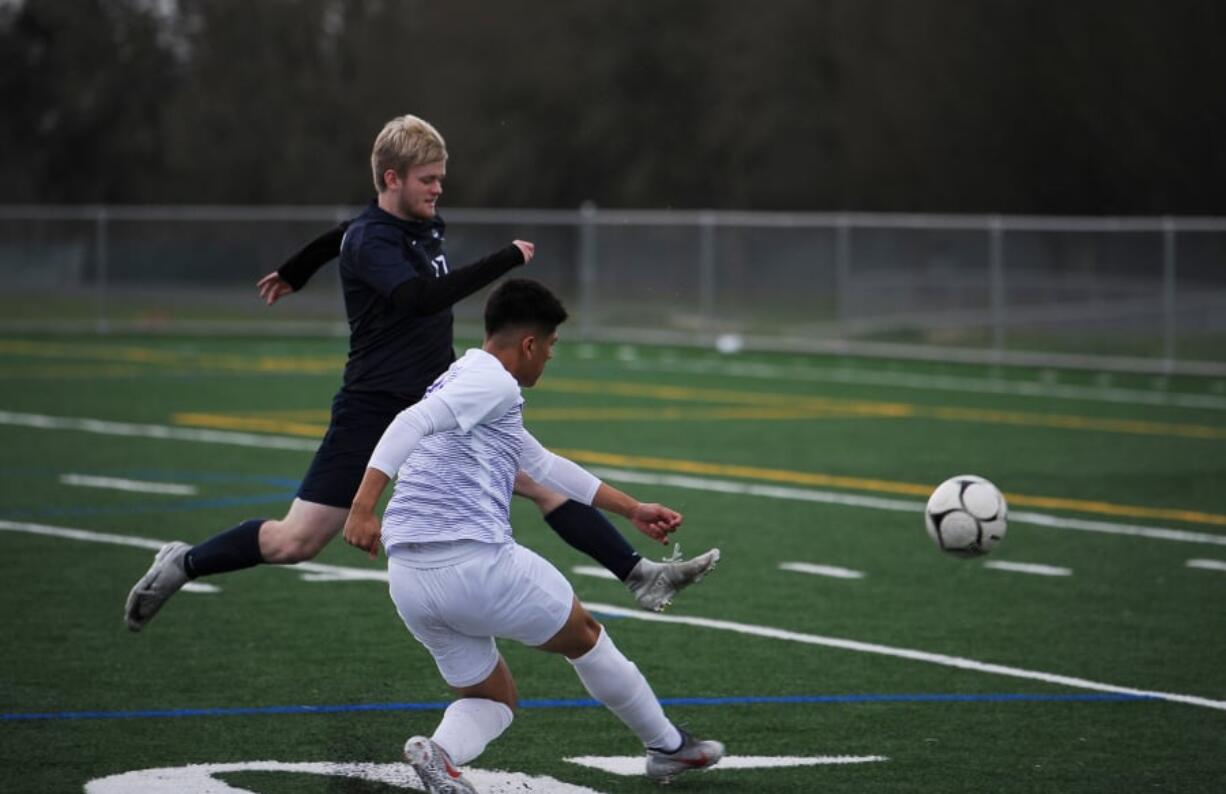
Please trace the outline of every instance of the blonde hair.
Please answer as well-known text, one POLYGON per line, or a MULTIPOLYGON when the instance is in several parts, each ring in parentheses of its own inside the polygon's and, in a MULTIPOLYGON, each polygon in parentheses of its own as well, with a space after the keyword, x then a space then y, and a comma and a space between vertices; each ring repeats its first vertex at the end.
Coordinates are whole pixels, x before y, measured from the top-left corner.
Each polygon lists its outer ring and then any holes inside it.
POLYGON ((444 139, 431 124, 413 115, 403 115, 387 122, 375 140, 371 156, 371 164, 376 191, 382 192, 388 189, 384 175, 389 168, 402 177, 414 166, 443 161, 448 158, 444 139))

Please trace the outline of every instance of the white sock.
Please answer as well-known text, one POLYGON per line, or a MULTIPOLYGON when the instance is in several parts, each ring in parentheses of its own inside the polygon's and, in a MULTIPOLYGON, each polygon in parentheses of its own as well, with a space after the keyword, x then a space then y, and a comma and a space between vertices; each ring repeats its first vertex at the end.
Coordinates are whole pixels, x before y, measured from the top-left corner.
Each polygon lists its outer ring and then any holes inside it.
POLYGON ((581 657, 570 661, 588 692, 613 712, 648 748, 669 749, 678 747, 682 740, 679 731, 665 716, 663 710, 649 684, 636 666, 620 652, 602 626, 600 638, 594 647, 581 657))
POLYGON ((512 722, 514 712, 506 705, 496 701, 480 698, 464 698, 452 702, 445 711, 443 718, 431 738, 445 750, 455 765, 463 765, 478 757, 490 742, 498 737, 512 722))

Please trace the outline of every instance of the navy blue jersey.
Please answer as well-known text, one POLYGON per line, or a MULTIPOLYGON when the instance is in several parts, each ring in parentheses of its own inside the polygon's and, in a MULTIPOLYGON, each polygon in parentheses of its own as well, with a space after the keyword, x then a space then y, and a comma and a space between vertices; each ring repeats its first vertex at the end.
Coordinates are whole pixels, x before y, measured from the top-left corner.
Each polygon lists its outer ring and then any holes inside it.
POLYGON ((405 406, 417 401, 432 381, 454 361, 451 308, 424 315, 393 305, 392 292, 412 278, 434 279, 448 272, 443 248, 444 223, 438 216, 431 221, 401 220, 372 204, 348 225, 341 245, 340 270, 350 334, 349 354, 344 373, 343 390, 352 393, 382 392, 401 400, 405 406))

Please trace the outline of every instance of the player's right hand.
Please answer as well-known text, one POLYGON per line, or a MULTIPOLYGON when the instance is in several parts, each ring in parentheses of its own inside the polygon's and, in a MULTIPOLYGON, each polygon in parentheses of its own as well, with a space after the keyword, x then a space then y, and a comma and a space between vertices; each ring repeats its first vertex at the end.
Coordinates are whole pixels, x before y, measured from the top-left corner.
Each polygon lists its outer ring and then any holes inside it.
POLYGON ((634 510, 629 517, 632 523, 642 532, 662 544, 667 545, 669 534, 677 529, 683 521, 683 516, 679 513, 662 505, 654 503, 640 503, 634 510))
POLYGON ((520 240, 514 240, 513 243, 521 252, 524 260, 524 264, 530 262, 534 255, 535 249, 535 245, 531 242, 520 240))
POLYGON ((261 298, 270 306, 285 295, 294 292, 294 288, 275 271, 261 278, 257 285, 261 298))
POLYGON ((345 542, 368 553, 371 560, 377 559, 381 536, 381 526, 378 517, 371 513, 361 513, 350 511, 345 524, 343 535, 345 542))

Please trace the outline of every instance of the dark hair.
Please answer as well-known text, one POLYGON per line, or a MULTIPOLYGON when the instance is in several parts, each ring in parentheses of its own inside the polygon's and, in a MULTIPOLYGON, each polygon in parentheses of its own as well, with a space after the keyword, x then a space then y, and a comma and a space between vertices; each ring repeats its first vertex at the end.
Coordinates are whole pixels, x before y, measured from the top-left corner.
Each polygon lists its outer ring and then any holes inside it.
POLYGON ((516 278, 506 280, 491 293, 486 303, 484 314, 485 331, 488 337, 508 328, 519 327, 529 327, 550 334, 568 317, 567 312, 557 297, 541 283, 533 280, 516 278))

